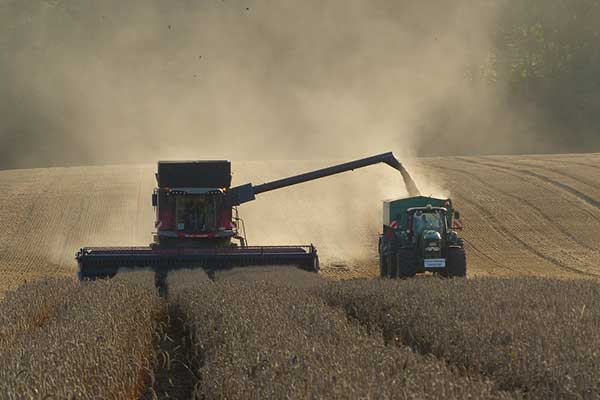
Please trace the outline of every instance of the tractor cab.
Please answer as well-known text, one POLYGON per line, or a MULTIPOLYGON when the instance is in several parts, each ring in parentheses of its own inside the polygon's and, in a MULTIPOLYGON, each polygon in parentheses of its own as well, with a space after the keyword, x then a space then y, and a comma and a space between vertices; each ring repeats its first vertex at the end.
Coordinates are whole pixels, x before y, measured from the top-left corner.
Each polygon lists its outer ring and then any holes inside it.
POLYGON ((415 235, 420 235, 427 231, 437 232, 441 236, 445 235, 447 228, 446 224, 447 222, 447 209, 440 207, 433 207, 429 205, 426 207, 411 208, 407 210, 408 214, 408 230, 415 235))
POLYGON ((408 218, 408 228, 407 232, 408 238, 423 256, 424 259, 430 259, 439 258, 445 255, 443 251, 446 238, 447 228, 447 209, 442 207, 433 207, 429 204, 425 207, 410 208, 407 210, 408 218))

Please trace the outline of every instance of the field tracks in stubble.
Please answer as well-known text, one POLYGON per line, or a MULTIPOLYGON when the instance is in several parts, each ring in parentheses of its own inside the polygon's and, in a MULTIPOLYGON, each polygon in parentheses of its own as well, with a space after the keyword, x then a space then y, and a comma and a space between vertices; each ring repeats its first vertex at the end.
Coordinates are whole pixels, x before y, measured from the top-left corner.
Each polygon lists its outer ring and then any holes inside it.
MULTIPOLYGON (((473 179, 480 183, 484 186, 488 186, 502 195, 512 198, 534 210, 537 217, 541 217, 543 219, 549 224, 573 241, 585 248, 592 251, 597 251, 597 248, 592 246, 577 239, 569 230, 562 226, 555 223, 555 219, 532 201, 523 196, 519 196, 516 192, 510 192, 501 188, 490 181, 487 181, 471 172, 466 170, 456 168, 444 167, 444 169, 453 171, 467 175, 469 175, 470 179, 473 179)), ((523 177, 516 175, 515 178, 525 181, 523 177)))
MULTIPOLYGON (((465 162, 482 166, 491 167, 497 169, 513 172, 512 176, 518 177, 521 173, 536 178, 553 186, 562 189, 562 192, 566 192, 572 195, 582 202, 592 207, 597 210, 600 209, 600 201, 599 201, 571 186, 545 175, 526 169, 512 167, 505 164, 515 164, 514 161, 502 161, 491 158, 492 162, 485 162, 462 157, 456 158, 465 162)), ((589 212, 589 215, 596 220, 600 221, 598 215, 589 212)), ((540 168, 539 166, 535 166, 535 168, 540 168)), ((529 167, 533 167, 532 165, 528 165, 529 167)), ((563 172, 562 174, 566 176, 563 172)))
POLYGON ((513 272, 517 272, 517 270, 506 265, 498 261, 496 258, 482 250, 471 241, 462 236, 463 241, 465 242, 468 247, 468 250, 472 250, 476 252, 480 256, 489 260, 495 265, 503 269, 513 272))
MULTIPOLYGON (((549 166, 548 163, 561 163, 562 161, 552 159, 546 160, 543 164, 539 164, 535 159, 531 160, 524 160, 518 159, 516 160, 511 160, 510 164, 527 168, 535 168, 544 171, 550 172, 573 181, 578 184, 583 184, 595 189, 600 189, 600 184, 596 181, 565 171, 559 168, 549 166)), ((489 156, 487 159, 503 164, 507 164, 507 161, 497 157, 489 156)), ((577 163, 578 166, 597 168, 599 167, 582 163, 577 163)), ((542 176, 546 175, 541 174, 542 176)))
MULTIPOLYGON (((456 196, 457 202, 464 202, 480 212, 488 221, 492 223, 492 228, 498 231, 502 235, 521 245, 525 250, 561 269, 578 274, 598 277, 600 274, 590 272, 571 267, 561 260, 551 255, 545 253, 539 250, 527 241, 518 235, 490 210, 482 205, 479 201, 467 197, 466 191, 456 196)), ((442 169, 455 172, 466 177, 470 180, 478 183, 484 193, 489 191, 488 187, 493 187, 493 192, 488 194, 493 197, 494 193, 498 192, 515 200, 519 203, 527 204, 536 214, 549 223, 548 225, 556 228, 575 242, 581 245, 581 243, 574 238, 573 235, 564 229, 556 226, 548 215, 544 213, 541 209, 525 199, 494 186, 480 178, 471 172, 462 169, 446 167, 435 167, 442 169)), ((505 268, 512 269, 503 264, 505 268)), ((587 246, 583 246, 589 249, 591 249, 587 246)))
POLYGON ((556 162, 557 162, 569 165, 575 165, 588 168, 596 169, 600 170, 600 165, 593 164, 576 161, 569 159, 550 159, 551 161, 556 162))

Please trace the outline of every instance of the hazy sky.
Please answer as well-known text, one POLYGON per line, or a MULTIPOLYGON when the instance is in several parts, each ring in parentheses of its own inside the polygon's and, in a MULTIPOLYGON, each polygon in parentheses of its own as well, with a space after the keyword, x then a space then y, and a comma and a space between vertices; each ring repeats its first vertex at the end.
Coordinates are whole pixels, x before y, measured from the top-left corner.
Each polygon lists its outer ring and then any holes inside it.
POLYGON ((10 167, 123 162, 153 162, 158 158, 301 159, 349 158, 391 150, 402 156, 483 152, 499 153, 528 148, 535 138, 510 133, 510 122, 519 116, 505 114, 501 99, 491 97, 474 83, 469 74, 485 58, 490 46, 489 28, 494 21, 496 1, 321 0, 285 1, 253 0, 244 1, 76 0, 54 1, 4 0, 0 6, 1 91, 4 95, 0 107, 0 167, 10 167))

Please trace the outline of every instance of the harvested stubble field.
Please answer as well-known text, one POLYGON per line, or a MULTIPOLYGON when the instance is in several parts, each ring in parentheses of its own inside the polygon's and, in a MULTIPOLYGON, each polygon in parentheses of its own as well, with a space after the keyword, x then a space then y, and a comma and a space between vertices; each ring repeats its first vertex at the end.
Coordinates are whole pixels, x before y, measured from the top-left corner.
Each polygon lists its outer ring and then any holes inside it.
MULTIPOLYGON (((220 272, 209 278, 203 271, 181 271, 169 275, 167 297, 159 298, 150 272, 128 272, 109 282, 75 283, 73 254, 80 245, 146 244, 154 223, 148 195, 152 192, 154 166, 126 166, 59 168, 0 172, 4 193, 0 198, 0 332, 0 399, 77 398, 143 399, 168 398, 463 398, 600 399, 600 292, 598 259, 600 242, 600 154, 507 157, 424 158, 408 166, 418 179, 451 196, 463 215, 471 280, 456 282, 431 278, 394 282, 366 279, 377 276, 376 241, 381 217, 380 200, 390 195, 390 185, 402 185, 398 177, 386 169, 373 169, 264 195, 243 209, 250 241, 255 244, 316 243, 323 261, 321 276, 283 267, 258 267, 220 272)), ((237 163, 235 182, 260 182, 326 164, 237 163)))
MULTIPOLYGON (((471 276, 503 276, 596 277, 600 275, 600 199, 600 154, 534 156, 435 158, 409 160, 408 166, 425 193, 450 195, 463 216, 471 276)), ((150 197, 154 183, 155 165, 125 165, 0 171, 3 193, 0 197, 0 295, 26 281, 42 277, 71 276, 75 273, 74 253, 82 246, 107 245, 144 245, 150 242, 154 218, 150 197)), ((281 244, 316 243, 322 260, 322 275, 336 279, 377 276, 376 248, 377 235, 381 228, 381 199, 403 194, 403 184, 398 174, 386 166, 374 167, 261 195, 256 200, 240 208, 251 244, 281 244)), ((234 183, 258 183, 330 164, 332 162, 233 162, 234 183)))

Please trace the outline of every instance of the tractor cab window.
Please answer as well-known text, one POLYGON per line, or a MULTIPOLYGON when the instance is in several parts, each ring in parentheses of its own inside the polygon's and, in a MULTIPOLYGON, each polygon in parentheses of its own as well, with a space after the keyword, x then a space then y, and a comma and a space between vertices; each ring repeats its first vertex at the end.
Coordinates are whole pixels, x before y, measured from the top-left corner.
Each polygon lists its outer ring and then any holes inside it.
POLYGON ((440 232, 442 232, 444 228, 444 217, 442 212, 437 210, 433 211, 424 212, 420 211, 416 211, 413 215, 413 230, 418 233, 427 230, 434 230, 440 232))

